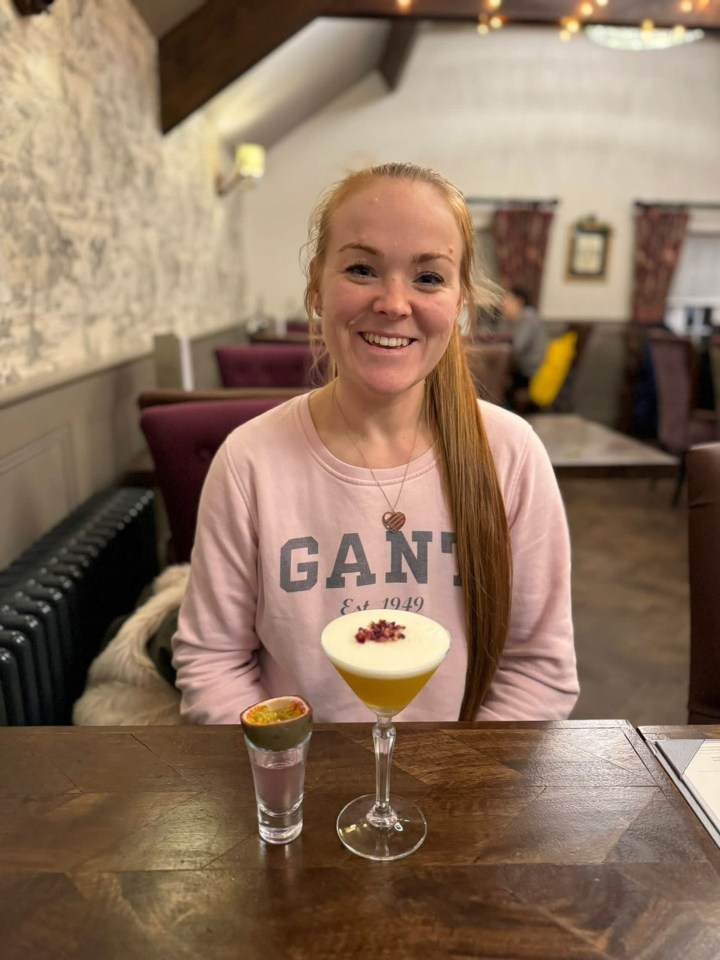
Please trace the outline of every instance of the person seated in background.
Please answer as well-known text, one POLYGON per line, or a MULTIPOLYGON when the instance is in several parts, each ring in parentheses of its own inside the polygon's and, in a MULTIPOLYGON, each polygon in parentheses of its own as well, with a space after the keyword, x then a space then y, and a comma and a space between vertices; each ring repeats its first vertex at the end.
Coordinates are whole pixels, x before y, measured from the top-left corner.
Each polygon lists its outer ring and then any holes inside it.
POLYGON ((502 303, 503 321, 499 327, 500 331, 512 333, 513 366, 511 383, 507 393, 507 403, 513 409, 526 412, 529 408, 528 388, 530 381, 541 365, 545 357, 548 339, 544 324, 537 310, 530 303, 528 294, 521 286, 514 286, 503 292, 502 303))

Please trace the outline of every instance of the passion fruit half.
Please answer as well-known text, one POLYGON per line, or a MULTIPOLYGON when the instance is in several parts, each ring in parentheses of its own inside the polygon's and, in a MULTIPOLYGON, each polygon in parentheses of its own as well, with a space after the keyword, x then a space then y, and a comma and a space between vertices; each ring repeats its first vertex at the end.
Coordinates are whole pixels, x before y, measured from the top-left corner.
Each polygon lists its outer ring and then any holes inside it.
POLYGON ((312 728, 312 709, 309 703, 300 696, 283 696, 259 701, 241 712, 240 719, 246 738, 258 748, 268 750, 285 750, 299 745, 307 738, 312 728))

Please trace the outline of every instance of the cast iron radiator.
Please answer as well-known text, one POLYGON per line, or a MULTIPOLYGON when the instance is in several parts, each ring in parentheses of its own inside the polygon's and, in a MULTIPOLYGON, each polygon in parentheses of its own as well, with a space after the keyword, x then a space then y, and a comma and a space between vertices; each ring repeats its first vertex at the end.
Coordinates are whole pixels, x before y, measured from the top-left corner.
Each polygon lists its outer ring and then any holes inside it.
POLYGON ((0 726, 71 724, 72 705, 83 691, 88 666, 100 650, 108 628, 115 619, 132 611, 142 590, 157 573, 153 491, 145 488, 121 487, 94 494, 0 573, 0 726))

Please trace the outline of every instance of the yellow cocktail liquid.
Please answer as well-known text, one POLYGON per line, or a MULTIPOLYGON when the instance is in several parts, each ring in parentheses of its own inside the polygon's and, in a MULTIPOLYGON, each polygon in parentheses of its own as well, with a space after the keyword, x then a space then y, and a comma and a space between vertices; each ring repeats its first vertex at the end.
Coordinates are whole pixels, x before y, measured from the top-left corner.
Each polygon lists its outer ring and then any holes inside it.
POLYGON ((364 676, 353 673, 335 664, 336 669, 353 691, 366 705, 370 709, 378 714, 392 716, 403 710, 414 698, 425 685, 438 667, 414 676, 406 677, 381 678, 364 676))

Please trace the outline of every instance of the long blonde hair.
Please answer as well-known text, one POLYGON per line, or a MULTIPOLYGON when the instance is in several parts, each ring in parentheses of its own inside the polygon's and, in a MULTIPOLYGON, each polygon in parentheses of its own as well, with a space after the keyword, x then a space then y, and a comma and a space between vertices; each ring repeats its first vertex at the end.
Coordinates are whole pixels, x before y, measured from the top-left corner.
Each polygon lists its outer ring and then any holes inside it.
MULTIPOLYGON (((506 640, 510 617, 512 574, 509 532, 504 504, 492 456, 457 324, 444 355, 426 379, 425 413, 433 435, 444 488, 455 530, 457 560, 465 611, 468 663, 464 693, 459 720, 474 720, 490 688, 506 640)), ((314 345, 323 358, 319 321, 314 305, 327 252, 330 226, 335 212, 348 198, 382 178, 425 183, 437 188, 456 218, 463 240, 463 253, 460 266, 460 283, 465 306, 471 317, 475 317, 477 298, 472 276, 475 262, 474 230, 468 209, 460 190, 434 170, 407 163, 390 163, 354 172, 328 190, 320 200, 310 220, 304 301, 314 345)), ((335 373, 331 358, 325 356, 330 376, 335 373)))

